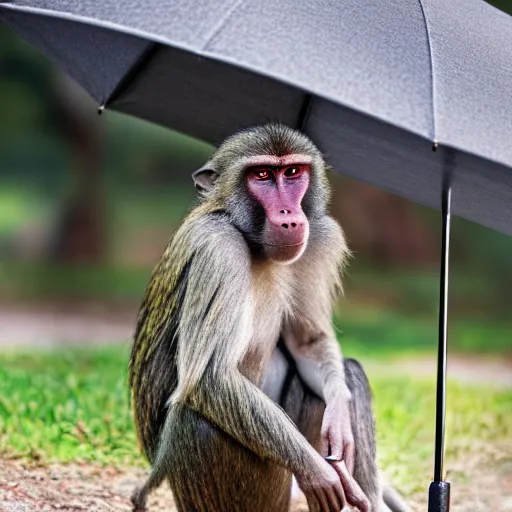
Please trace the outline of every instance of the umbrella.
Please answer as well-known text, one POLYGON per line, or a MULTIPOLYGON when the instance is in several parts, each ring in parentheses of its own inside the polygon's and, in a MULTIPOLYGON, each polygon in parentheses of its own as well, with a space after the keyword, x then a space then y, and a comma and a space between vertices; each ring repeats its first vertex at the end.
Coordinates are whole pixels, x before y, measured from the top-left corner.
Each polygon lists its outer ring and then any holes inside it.
POLYGON ((96 99, 100 110, 113 109, 147 119, 214 143, 236 130, 273 119, 301 129, 315 141, 337 171, 426 205, 443 209, 443 252, 441 275, 435 471, 430 490, 429 511, 441 511, 449 508, 449 484, 443 481, 443 457, 446 357, 446 327, 450 212, 512 235, 512 18, 479 0, 395 0, 389 3, 364 0, 297 2, 291 0, 250 2, 242 0, 149 0, 145 1, 18 0, 0 4, 0 19, 55 61, 96 99))

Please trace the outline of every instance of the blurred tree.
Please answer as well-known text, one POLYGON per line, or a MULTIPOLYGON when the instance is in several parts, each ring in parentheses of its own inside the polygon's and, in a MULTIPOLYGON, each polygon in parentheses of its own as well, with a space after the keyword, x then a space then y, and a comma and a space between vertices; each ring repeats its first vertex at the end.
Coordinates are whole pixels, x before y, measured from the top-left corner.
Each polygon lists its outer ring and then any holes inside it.
POLYGON ((76 83, 60 72, 56 70, 54 74, 54 108, 57 123, 64 137, 69 143, 73 160, 71 167, 74 172, 71 194, 64 201, 51 237, 50 246, 50 256, 52 260, 66 263, 99 261, 104 257, 106 248, 105 207, 101 171, 103 130, 91 98, 76 83))
POLYGON ((430 265, 438 260, 438 243, 429 225, 416 206, 402 198, 390 195, 370 185, 343 178, 335 178, 333 182, 333 196, 332 213, 340 220, 352 249, 374 263, 405 265, 415 267, 430 265))
MULTIPOLYGON (((53 66, 36 51, 3 27, 0 27, 0 91, 2 98, 0 109, 4 115, 0 127, 0 133, 23 151, 34 132, 45 135, 49 133, 62 141, 67 167, 70 171, 71 191, 64 200, 55 225, 46 230, 49 234, 49 240, 40 241, 45 245, 36 252, 45 251, 48 258, 59 262, 96 261, 102 258, 105 252, 104 211, 101 187, 101 151, 103 135, 95 107, 87 94, 59 70, 53 66)), ((42 162, 34 162, 37 167, 36 172, 41 176, 38 181, 48 178, 48 185, 54 184, 54 175, 42 176, 42 162)), ((23 161, 22 155, 18 154, 16 160, 23 161)), ((51 174, 57 174, 55 169, 50 169, 51 174)))

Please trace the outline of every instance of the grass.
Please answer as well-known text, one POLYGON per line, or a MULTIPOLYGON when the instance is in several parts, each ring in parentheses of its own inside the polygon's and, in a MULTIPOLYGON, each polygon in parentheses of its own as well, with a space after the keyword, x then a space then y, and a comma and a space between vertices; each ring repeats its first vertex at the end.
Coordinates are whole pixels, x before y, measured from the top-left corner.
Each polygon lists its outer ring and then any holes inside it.
MULTIPOLYGON (((433 473, 434 421, 435 413, 434 380, 381 377, 377 375, 370 379, 374 392, 374 404, 377 423, 379 459, 382 466, 391 480, 397 484, 406 495, 424 491, 433 473)), ((512 405, 512 390, 470 387, 454 382, 449 382, 447 399, 446 448, 445 462, 448 469, 463 465, 476 458, 490 462, 484 457, 497 446, 509 446, 512 435, 511 409, 512 405)), ((452 477, 448 473, 448 481, 452 477)))
MULTIPOLYGON (((97 349, 57 350, 26 353, 11 352, 0 355, 0 456, 23 457, 45 461, 93 461, 116 466, 144 464, 138 453, 130 412, 126 380, 128 348, 124 346, 97 349)), ((434 399, 434 380, 382 376, 377 373, 371 376, 379 441, 379 456, 382 466, 407 495, 424 489, 432 470, 434 399)), ((449 387, 447 427, 448 442, 447 462, 470 456, 489 443, 511 442, 512 432, 510 413, 512 405, 512 390, 483 389, 463 386, 452 383, 449 387)))
POLYGON ((128 350, 124 348, 107 348, 99 350, 58 350, 36 353, 5 353, 0 358, 0 381, 2 389, 0 396, 0 452, 8 456, 22 456, 47 460, 72 461, 80 460, 114 464, 134 463, 138 460, 136 439, 131 420, 126 377, 128 350))

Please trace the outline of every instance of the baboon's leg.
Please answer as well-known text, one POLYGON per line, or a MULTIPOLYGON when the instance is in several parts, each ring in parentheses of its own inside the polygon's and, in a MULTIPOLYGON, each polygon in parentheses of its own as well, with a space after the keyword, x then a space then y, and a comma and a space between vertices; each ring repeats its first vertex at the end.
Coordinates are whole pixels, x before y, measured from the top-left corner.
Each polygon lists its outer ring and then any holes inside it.
MULTIPOLYGON (((159 444, 150 474, 145 483, 134 492, 131 499, 135 510, 145 510, 149 493, 165 479, 169 480, 179 512, 203 511, 208 512, 253 512, 257 511, 280 512, 288 512, 290 498, 291 474, 288 470, 267 460, 263 460, 237 442, 199 414, 184 407, 169 409, 160 437, 166 440, 165 444, 159 444)), ((284 375, 287 365, 279 366, 273 374, 281 382, 280 374, 284 375)))
POLYGON ((376 441, 375 422, 372 407, 371 391, 367 377, 360 363, 353 359, 345 359, 344 364, 347 384, 352 394, 352 398, 350 406, 352 430, 355 440, 356 456, 353 476, 369 499, 373 510, 377 512, 381 501, 381 493, 379 477, 376 461, 376 441))
MULTIPOLYGON (((374 512, 380 511, 381 495, 378 472, 375 458, 376 454, 375 425, 371 403, 371 392, 367 378, 360 364, 352 359, 345 359, 344 364, 347 384, 352 394, 352 399, 350 403, 351 424, 355 442, 356 456, 353 476, 369 500, 374 512)), ((279 398, 280 404, 286 411, 312 445, 319 451, 321 446, 320 435, 322 420, 325 407, 323 401, 314 394, 302 381, 297 373, 293 374, 293 361, 287 360, 291 367, 291 371, 283 381, 283 388, 279 398)))
POLYGON ((256 511, 287 512, 289 508, 291 473, 285 469, 267 460, 263 460, 245 448, 211 423, 195 412, 187 408, 169 411, 164 427, 169 449, 165 455, 166 472, 179 512, 252 512, 256 511))

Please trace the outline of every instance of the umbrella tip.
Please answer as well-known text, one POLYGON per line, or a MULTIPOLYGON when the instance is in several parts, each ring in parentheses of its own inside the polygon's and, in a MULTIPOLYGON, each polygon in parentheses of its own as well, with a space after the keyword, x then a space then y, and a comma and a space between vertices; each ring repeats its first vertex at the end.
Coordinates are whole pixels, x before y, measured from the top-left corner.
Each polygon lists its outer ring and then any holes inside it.
POLYGON ((104 103, 103 105, 102 103, 98 108, 98 115, 102 115, 104 111, 105 107, 104 103))
POLYGON ((439 147, 439 143, 436 141, 434 141, 432 147, 432 149, 435 153, 439 147))

